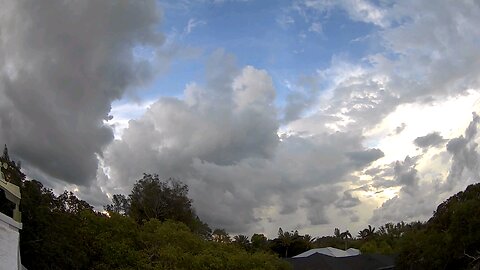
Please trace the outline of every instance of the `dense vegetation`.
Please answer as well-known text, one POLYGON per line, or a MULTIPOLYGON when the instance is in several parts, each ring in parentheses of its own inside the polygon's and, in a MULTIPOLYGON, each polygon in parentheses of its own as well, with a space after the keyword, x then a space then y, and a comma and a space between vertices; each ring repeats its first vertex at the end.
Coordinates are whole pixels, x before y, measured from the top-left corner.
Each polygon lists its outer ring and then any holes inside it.
MULTIPOLYGON (((214 241, 216 235, 211 233, 210 227, 199 219, 191 205, 191 200, 187 197, 188 187, 172 179, 163 181, 156 175, 145 174, 135 185, 129 196, 115 195, 112 204, 105 207, 108 213, 97 212, 86 202, 77 198, 71 191, 56 195, 36 180, 27 181, 16 163, 10 161, 9 157, 4 154, 0 159, 9 163, 8 169, 1 169, 9 181, 13 177, 17 178, 15 183, 21 187, 22 196, 21 205, 23 227, 20 237, 22 263, 29 269, 247 269, 290 269, 289 264, 278 258, 275 254, 261 250, 249 250, 228 241, 214 241)), ((0 197, 0 205, 7 205, 6 199, 0 197)))
POLYGON ((398 263, 401 268, 408 269, 480 269, 480 184, 475 184, 467 187, 465 191, 458 193, 439 205, 432 218, 423 226, 416 230, 411 230, 402 237, 398 263))
MULTIPOLYGON (((230 236, 224 229, 211 230, 195 213, 188 195, 188 187, 175 179, 162 180, 156 175, 144 174, 143 178, 137 181, 129 195, 113 195, 112 204, 105 206, 105 213, 97 212, 86 202, 77 198, 71 191, 56 195, 36 180, 26 181, 19 164, 11 161, 6 150, 0 160, 9 163, 8 169, 1 169, 7 179, 21 186, 22 196, 21 206, 23 226, 20 239, 22 262, 28 269, 290 269, 289 265, 277 257, 290 257, 310 249, 319 247, 358 248, 364 253, 392 254, 396 256, 398 269, 480 269, 480 184, 472 185, 439 205, 432 218, 428 222, 388 223, 378 228, 369 226, 353 235, 347 230, 342 232, 336 228, 331 236, 313 237, 307 234, 302 235, 297 231, 285 231, 280 228, 276 238, 268 239, 264 234, 254 234, 250 237, 243 235, 230 236)), ((10 207, 5 199, 0 196, 0 210, 5 213, 10 207)))

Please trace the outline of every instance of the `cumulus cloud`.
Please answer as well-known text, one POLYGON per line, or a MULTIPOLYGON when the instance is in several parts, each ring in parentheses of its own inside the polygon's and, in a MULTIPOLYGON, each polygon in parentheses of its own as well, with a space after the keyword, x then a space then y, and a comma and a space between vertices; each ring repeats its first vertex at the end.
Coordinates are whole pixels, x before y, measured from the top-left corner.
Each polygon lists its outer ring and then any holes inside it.
POLYGON ((200 216, 215 227, 224 227, 233 232, 244 232, 255 227, 258 222, 279 216, 295 214, 299 211, 306 211, 305 219, 299 219, 298 224, 326 224, 329 220, 325 209, 336 202, 342 189, 341 183, 347 181, 347 176, 356 169, 360 169, 382 156, 381 150, 364 148, 360 133, 350 132, 323 133, 305 137, 300 134, 277 135, 280 121, 274 104, 275 92, 271 78, 266 71, 251 67, 237 68, 231 56, 218 50, 207 63, 206 85, 188 84, 182 98, 162 98, 152 105, 143 117, 131 121, 120 140, 115 141, 106 151, 104 157, 105 164, 109 167, 110 191, 128 191, 133 182, 144 172, 158 173, 166 177, 177 177, 189 185, 192 198, 200 216), (258 214, 269 207, 275 211, 267 215, 258 214))
POLYGON ((437 205, 454 193, 462 190, 468 185, 477 182, 480 177, 478 171, 480 165, 476 142, 479 117, 476 113, 473 113, 473 118, 465 131, 464 135, 449 140, 446 146, 447 153, 451 156, 450 167, 447 177, 442 179, 441 175, 429 181, 420 182, 420 178, 432 173, 427 170, 423 172, 419 172, 416 168, 421 156, 413 158, 408 157, 402 162, 397 161, 394 166, 394 176, 395 182, 401 189, 397 196, 384 202, 381 207, 375 210, 372 219, 372 223, 379 224, 391 221, 403 221, 424 220, 429 217, 437 205))
POLYGON ((111 102, 120 98, 127 89, 143 83, 152 74, 149 63, 137 60, 131 50, 136 46, 159 46, 163 41, 162 35, 155 30, 162 16, 154 1, 123 1, 119 2, 89 1, 51 1, 47 2, 27 1, 1 1, 0 26, 0 141, 8 144, 16 158, 21 159, 26 168, 34 166, 51 177, 75 184, 86 185, 95 178, 97 167, 97 155, 101 155, 104 147, 113 140, 112 129, 104 124, 104 120, 109 118, 111 102))
MULTIPOLYGON (((351 210, 363 199, 345 191, 359 182, 351 173, 366 171, 372 178, 368 192, 386 188, 399 190, 397 196, 387 201, 375 211, 372 220, 377 222, 428 217, 439 198, 448 194, 439 195, 428 190, 440 191, 441 177, 424 181, 425 172, 418 169, 424 155, 407 157, 403 160, 381 166, 369 167, 385 155, 381 149, 365 147, 365 131, 373 128, 400 104, 433 102, 447 96, 455 96, 479 87, 478 74, 480 70, 476 47, 477 42, 469 32, 477 33, 479 6, 474 3, 457 2, 453 8, 451 3, 441 2, 432 9, 427 2, 405 1, 389 7, 379 7, 365 1, 356 1, 348 13, 353 19, 376 24, 384 29, 378 35, 384 46, 384 51, 365 58, 366 63, 352 63, 345 59, 333 57, 331 66, 312 75, 309 82, 323 81, 321 90, 317 85, 301 87, 288 98, 282 121, 278 120, 279 113, 273 104, 275 91, 268 73, 253 67, 237 68, 232 59, 220 53, 207 64, 206 83, 202 85, 192 83, 187 86, 183 98, 162 98, 150 108, 144 116, 135 121, 131 121, 122 138, 111 145, 105 156, 105 163, 110 167, 111 187, 123 187, 125 191, 144 172, 157 172, 162 175, 178 177, 188 183, 199 214, 214 226, 224 227, 231 231, 242 232, 266 220, 279 220, 283 216, 294 216, 301 226, 324 224, 333 220, 326 209, 332 206, 351 210), (281 137, 276 136, 279 128, 283 131, 281 137), (417 10, 425 11, 419 16, 417 10)), ((305 1, 302 8, 319 10, 326 7, 316 6, 321 1, 305 1)), ((460 149, 464 144, 455 145, 452 141, 450 149, 460 149)), ((399 134, 407 126, 407 122, 395 131, 399 134)), ((429 141, 430 137, 416 141, 421 144, 429 141)), ((358 215, 351 215, 352 220, 358 220, 358 215)))
POLYGON ((434 147, 440 145, 446 141, 438 132, 433 132, 424 136, 418 137, 414 140, 414 144, 419 147, 421 148, 425 148, 434 147))
POLYGON ((477 151, 478 144, 476 142, 478 125, 480 118, 476 113, 473 113, 473 118, 466 130, 464 136, 460 136, 449 141, 446 146, 447 150, 452 156, 451 167, 446 182, 446 189, 450 190, 460 183, 465 182, 469 183, 480 180, 480 176, 478 170, 480 166, 479 160, 479 154, 477 151))
MULTIPOLYGON (((433 102, 437 99, 465 93, 470 89, 478 89, 479 83, 480 62, 473 60, 478 58, 476 49, 478 41, 475 37, 480 35, 479 29, 474 26, 480 24, 480 6, 473 2, 457 2, 452 6, 448 1, 440 1, 433 9, 429 7, 429 3, 424 1, 402 1, 390 7, 383 7, 382 12, 388 15, 389 21, 396 22, 386 26, 378 36, 384 46, 384 51, 365 57, 367 64, 356 63, 337 57, 332 58, 331 66, 316 73, 315 77, 326 80, 316 105, 316 113, 310 113, 309 117, 322 116, 334 116, 341 119, 335 128, 342 130, 371 128, 401 104, 433 102), (416 11, 422 10, 421 15, 416 11)), ((323 9, 332 5, 336 7, 338 2, 324 1, 304 1, 302 7, 306 9, 323 9)), ((315 130, 310 123, 301 124, 301 122, 309 122, 309 118, 295 120, 295 126, 307 131, 315 130)), ((326 125, 324 121, 315 126, 326 125)))
POLYGON ((384 153, 379 149, 373 148, 363 151, 350 152, 346 154, 350 159, 354 165, 361 168, 367 165, 380 158, 384 157, 384 153))
POLYGON ((296 85, 289 85, 290 92, 286 98, 286 104, 284 110, 284 117, 283 121, 286 123, 296 120, 302 117, 305 112, 310 109, 316 103, 317 97, 319 91, 318 82, 318 78, 313 77, 309 76, 304 77, 299 79, 296 85))
POLYGON ((350 190, 348 190, 344 192, 342 197, 334 205, 340 208, 350 208, 359 205, 361 202, 359 198, 352 195, 352 191, 350 190))

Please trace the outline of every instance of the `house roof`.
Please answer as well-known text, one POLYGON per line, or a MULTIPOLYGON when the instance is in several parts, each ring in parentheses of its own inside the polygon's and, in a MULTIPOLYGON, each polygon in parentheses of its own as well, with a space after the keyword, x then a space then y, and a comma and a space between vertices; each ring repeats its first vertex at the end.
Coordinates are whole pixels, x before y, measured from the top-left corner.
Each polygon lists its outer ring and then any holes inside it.
POLYGON ((317 253, 333 257, 343 257, 359 255, 360 251, 357 249, 350 248, 346 251, 339 249, 331 247, 327 247, 325 248, 321 248, 311 249, 295 256, 292 258, 299 258, 308 257, 312 255, 317 253))
POLYGON ((392 256, 376 254, 362 254, 354 256, 339 257, 335 257, 319 253, 315 253, 307 257, 300 257, 287 259, 293 266, 293 270, 316 270, 320 269, 325 270, 340 270, 347 269, 356 270, 389 269, 394 269, 394 257, 392 256))

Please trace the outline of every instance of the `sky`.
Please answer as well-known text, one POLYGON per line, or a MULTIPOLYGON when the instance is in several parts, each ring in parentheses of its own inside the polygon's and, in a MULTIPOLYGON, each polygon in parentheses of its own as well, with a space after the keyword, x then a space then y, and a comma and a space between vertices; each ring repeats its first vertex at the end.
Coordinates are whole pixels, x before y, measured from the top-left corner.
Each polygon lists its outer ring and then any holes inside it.
POLYGON ((163 178, 176 178, 187 184, 197 214, 213 228, 223 228, 232 234, 264 233, 273 238, 279 227, 317 236, 333 234, 334 228, 356 232, 369 225, 379 226, 389 222, 427 220, 440 202, 479 179, 480 156, 477 148, 480 102, 480 2, 472 0, 451 1, 385 0, 295 0, 287 1, 253 0, 105 1, 87 0, 55 1, 0 1, 0 142, 8 145, 11 157, 22 162, 22 168, 30 178, 38 179, 58 193, 68 189, 100 210, 114 194, 128 194, 135 182, 145 173, 156 173, 163 178))

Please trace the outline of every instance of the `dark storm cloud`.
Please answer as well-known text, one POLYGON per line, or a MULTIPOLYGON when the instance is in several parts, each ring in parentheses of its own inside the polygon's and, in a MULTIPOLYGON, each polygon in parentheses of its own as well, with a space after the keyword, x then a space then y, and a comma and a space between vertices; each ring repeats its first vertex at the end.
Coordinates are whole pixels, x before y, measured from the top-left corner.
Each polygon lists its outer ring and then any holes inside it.
POLYGON ((414 140, 414 144, 419 147, 423 148, 427 148, 441 145, 443 143, 446 141, 438 132, 433 132, 424 136, 418 137, 414 140))
POLYGON ((380 158, 384 157, 384 153, 379 149, 373 148, 375 149, 369 149, 364 151, 348 152, 347 155, 355 166, 362 167, 363 167, 367 165, 380 158))
POLYGON ((161 16, 154 1, 97 1, 93 0, 65 1, 1 1, 0 34, 0 143, 7 143, 15 156, 26 164, 26 168, 37 168, 50 176, 67 182, 85 185, 97 175, 97 155, 102 155, 103 148, 113 139, 112 129, 103 124, 104 119, 108 119, 112 101, 121 97, 128 88, 141 84, 151 75, 150 63, 136 59, 131 50, 136 46, 156 46, 161 44, 163 39, 156 29, 161 16))

